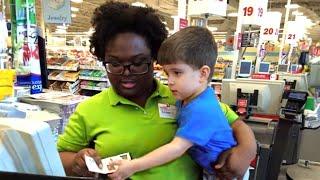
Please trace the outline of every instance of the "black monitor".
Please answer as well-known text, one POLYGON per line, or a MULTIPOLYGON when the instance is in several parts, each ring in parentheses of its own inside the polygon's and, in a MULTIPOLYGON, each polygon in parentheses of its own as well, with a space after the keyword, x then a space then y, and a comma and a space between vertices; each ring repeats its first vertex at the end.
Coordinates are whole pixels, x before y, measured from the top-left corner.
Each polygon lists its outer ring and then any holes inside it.
POLYGON ((287 64, 279 64, 278 67, 278 73, 287 73, 288 71, 288 69, 289 65, 287 64))

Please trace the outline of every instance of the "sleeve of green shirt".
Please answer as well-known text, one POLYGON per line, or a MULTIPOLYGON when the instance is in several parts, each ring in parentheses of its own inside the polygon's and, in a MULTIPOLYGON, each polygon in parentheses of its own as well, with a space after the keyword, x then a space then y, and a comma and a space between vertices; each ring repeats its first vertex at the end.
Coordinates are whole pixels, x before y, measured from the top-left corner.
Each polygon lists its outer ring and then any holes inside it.
POLYGON ((220 103, 221 108, 227 119, 229 124, 231 125, 232 124, 236 121, 239 117, 228 105, 221 102, 220 103))

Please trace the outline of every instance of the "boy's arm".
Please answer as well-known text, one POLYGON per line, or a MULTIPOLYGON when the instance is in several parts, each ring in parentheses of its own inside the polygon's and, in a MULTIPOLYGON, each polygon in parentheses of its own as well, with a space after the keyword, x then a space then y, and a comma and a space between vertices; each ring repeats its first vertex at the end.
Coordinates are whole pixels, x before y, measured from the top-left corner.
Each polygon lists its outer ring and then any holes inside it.
POLYGON ((128 161, 122 161, 113 163, 113 165, 118 165, 118 167, 117 171, 108 176, 112 179, 124 179, 128 177, 129 177, 136 172, 142 171, 148 169, 164 164, 173 160, 176 159, 184 154, 184 153, 194 144, 189 141, 183 138, 177 137, 175 137, 171 142, 149 153, 142 157, 128 161))
POLYGON ((231 126, 233 130, 234 135, 238 143, 238 145, 234 147, 229 150, 224 152, 220 155, 216 165, 215 166, 217 172, 220 176, 233 178, 234 177, 240 177, 244 175, 251 162, 256 156, 256 141, 253 133, 250 127, 243 122, 243 121, 239 119, 233 122, 231 126))

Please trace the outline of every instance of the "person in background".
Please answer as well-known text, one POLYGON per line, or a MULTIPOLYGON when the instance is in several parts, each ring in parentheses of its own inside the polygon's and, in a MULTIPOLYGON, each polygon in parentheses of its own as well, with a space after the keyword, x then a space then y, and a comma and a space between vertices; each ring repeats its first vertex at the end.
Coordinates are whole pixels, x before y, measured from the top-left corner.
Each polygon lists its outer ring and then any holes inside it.
MULTIPOLYGON (((128 151, 133 159, 140 157, 171 141, 177 131, 177 124, 173 112, 163 114, 159 112, 160 105, 165 104, 174 107, 176 101, 168 87, 153 78, 153 63, 156 59, 160 45, 166 39, 168 32, 155 11, 150 8, 135 7, 123 2, 106 2, 95 10, 92 20, 92 24, 95 30, 91 38, 91 52, 104 62, 108 75, 111 87, 79 104, 70 119, 63 134, 58 138, 57 147, 67 175, 88 176, 94 175, 88 171, 84 159, 85 155, 91 156, 99 165, 102 158, 117 155, 128 151)), ((239 120, 235 120, 231 125, 235 137, 238 143, 236 146, 222 154, 216 166, 216 173, 226 177, 243 176, 252 158, 256 153, 256 145, 254 137, 249 127, 239 120)), ((134 174, 130 179, 161 179, 188 180, 201 178, 201 170, 188 155, 184 154, 179 158, 167 164, 134 174)))
POLYGON ((214 179, 214 165, 220 153, 236 145, 231 129, 221 108, 215 94, 214 90, 208 86, 214 72, 212 68, 215 65, 217 56, 217 45, 212 34, 208 29, 200 27, 188 27, 179 31, 168 38, 163 42, 158 53, 157 61, 163 68, 168 77, 168 85, 172 93, 177 100, 176 105, 178 112, 177 118, 178 128, 174 138, 169 143, 162 146, 142 157, 131 160, 126 160, 116 161, 111 164, 117 166, 117 170, 113 173, 109 175, 112 179, 119 180, 125 179, 137 172, 146 170, 173 161, 188 152, 194 161, 202 167, 209 178, 214 179))

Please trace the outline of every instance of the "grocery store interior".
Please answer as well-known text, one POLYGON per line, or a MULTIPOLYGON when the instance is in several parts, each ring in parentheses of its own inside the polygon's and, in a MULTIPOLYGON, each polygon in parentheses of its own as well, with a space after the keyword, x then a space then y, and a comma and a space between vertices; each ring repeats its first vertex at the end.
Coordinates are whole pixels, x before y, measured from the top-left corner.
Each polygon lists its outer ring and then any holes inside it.
MULTIPOLYGON (((180 30, 190 26, 199 26, 207 28, 213 35, 217 45, 218 55, 213 71, 213 76, 209 84, 214 90, 217 99, 230 107, 241 121, 249 127, 255 136, 257 148, 256 155, 251 162, 243 179, 257 180, 290 179, 298 180, 302 179, 315 180, 320 179, 320 14, 320 0, 117 0, 133 7, 153 8, 168 32, 169 37, 180 30)), ((95 30, 91 23, 95 10, 110 0, 0 0, 0 179, 20 179, 26 177, 33 179, 100 179, 96 177, 79 177, 69 176, 60 158, 56 143, 68 124, 69 118, 83 115, 76 112, 78 105, 84 103, 109 91, 112 87, 108 77, 110 73, 103 62, 90 51, 90 39, 95 30)), ((152 66, 154 79, 167 87, 168 77, 161 66, 154 61, 152 66)), ((121 64, 124 71, 131 71, 132 64, 127 65, 121 64)), ((133 175, 131 179, 145 179, 133 175)))

